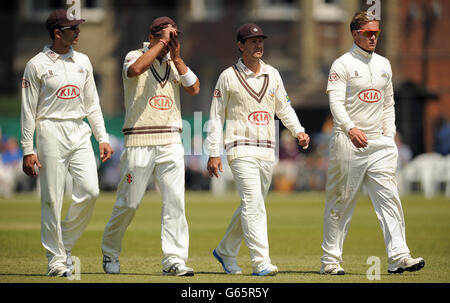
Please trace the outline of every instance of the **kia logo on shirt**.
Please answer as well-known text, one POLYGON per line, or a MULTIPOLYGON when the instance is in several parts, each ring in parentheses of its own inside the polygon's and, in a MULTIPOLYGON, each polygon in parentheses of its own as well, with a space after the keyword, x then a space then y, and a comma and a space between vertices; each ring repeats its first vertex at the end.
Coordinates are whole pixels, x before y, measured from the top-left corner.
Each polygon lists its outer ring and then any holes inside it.
POLYGON ((374 103, 378 102, 381 98, 381 92, 375 89, 368 89, 359 93, 359 95, 358 95, 360 100, 365 102, 368 103, 374 103))
POLYGON ((63 99, 67 100, 69 99, 73 99, 79 96, 80 94, 80 90, 77 86, 71 85, 67 85, 65 86, 60 88, 57 92, 57 96, 59 99, 63 99))
POLYGON ((248 121, 249 121, 254 124, 259 125, 268 125, 271 119, 270 115, 268 112, 264 111, 258 111, 251 113, 248 117, 248 121))
POLYGON ((162 95, 158 96, 152 97, 149 101, 150 106, 158 110, 169 110, 172 108, 173 104, 173 102, 170 97, 162 95))

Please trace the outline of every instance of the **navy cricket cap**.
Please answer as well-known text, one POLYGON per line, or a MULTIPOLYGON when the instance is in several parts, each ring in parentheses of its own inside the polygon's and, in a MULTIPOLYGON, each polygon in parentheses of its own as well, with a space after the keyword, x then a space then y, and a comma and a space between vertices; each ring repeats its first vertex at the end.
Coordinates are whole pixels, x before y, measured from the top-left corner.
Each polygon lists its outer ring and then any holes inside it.
POLYGON ((237 41, 241 42, 249 38, 256 37, 261 37, 265 39, 269 37, 265 35, 264 34, 261 28, 257 25, 252 23, 242 25, 238 30, 237 33, 237 41))
POLYGON ((49 15, 49 16, 46 21, 46 26, 49 31, 58 27, 71 26, 77 25, 82 23, 85 22, 85 19, 75 19, 75 16, 70 16, 73 18, 68 19, 68 13, 66 9, 59 9, 54 11, 49 15))
POLYGON ((178 27, 176 23, 170 18, 166 16, 162 16, 164 17, 159 17, 154 20, 150 26, 150 33, 153 35, 158 33, 163 29, 169 26, 169 25, 177 29, 177 33, 182 33, 182 32, 178 30, 178 27))

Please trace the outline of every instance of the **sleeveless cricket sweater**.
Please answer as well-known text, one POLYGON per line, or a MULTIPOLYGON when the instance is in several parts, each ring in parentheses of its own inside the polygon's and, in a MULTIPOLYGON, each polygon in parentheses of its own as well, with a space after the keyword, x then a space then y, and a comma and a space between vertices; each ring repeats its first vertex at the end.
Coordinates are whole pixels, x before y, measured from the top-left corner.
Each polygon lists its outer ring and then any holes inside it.
POLYGON ((132 51, 126 56, 123 72, 123 76, 125 103, 126 114, 122 132, 125 138, 124 142, 126 147, 137 146, 148 146, 181 143, 181 139, 180 134, 182 130, 182 125, 180 99, 180 79, 177 71, 171 60, 167 57, 161 63, 156 59, 150 68, 142 74, 136 77, 128 78, 126 73, 128 68, 144 53, 145 49, 132 51))
POLYGON ((300 123, 285 89, 279 72, 273 67, 260 60, 260 71, 256 74, 246 67, 241 57, 236 64, 224 70, 219 77, 213 95, 208 124, 208 135, 206 139, 210 157, 218 157, 221 153, 220 149, 223 147, 229 164, 234 159, 241 157, 251 157, 268 161, 274 161, 277 148, 276 138, 277 132, 275 114, 286 128, 291 132, 292 136, 296 138, 297 134, 306 131, 300 123), (222 138, 223 127, 225 123, 225 130, 222 138))
POLYGON ((260 87, 251 87, 238 65, 234 65, 226 71, 229 75, 227 78, 229 87, 229 98, 227 104, 225 115, 226 123, 226 129, 224 141, 224 145, 229 163, 235 158, 251 156, 270 161, 274 161, 274 153, 276 145, 274 116, 275 114, 275 98, 269 92, 268 88, 274 85, 275 78, 268 73, 262 74, 263 80, 260 87))

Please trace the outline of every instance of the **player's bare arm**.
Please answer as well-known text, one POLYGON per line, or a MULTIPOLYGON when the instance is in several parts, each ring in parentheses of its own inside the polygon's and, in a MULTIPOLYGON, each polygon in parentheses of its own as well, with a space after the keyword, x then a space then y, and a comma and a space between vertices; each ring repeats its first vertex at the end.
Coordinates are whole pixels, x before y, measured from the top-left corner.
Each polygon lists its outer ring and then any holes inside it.
MULTIPOLYGON (((180 76, 188 74, 188 68, 181 57, 180 52, 180 45, 177 35, 176 37, 176 30, 175 33, 171 33, 172 35, 168 45, 171 57, 178 72, 180 76)), ((200 84, 198 78, 197 78, 194 84, 190 86, 186 87, 187 86, 182 86, 187 93, 192 96, 199 94, 200 90, 200 84)))
POLYGON ((101 143, 99 144, 100 158, 102 162, 104 162, 108 161, 111 157, 113 153, 113 151, 111 147, 110 148, 110 144, 106 143, 101 143))
POLYGON ((127 71, 127 77, 135 77, 140 75, 150 68, 154 61, 161 53, 168 44, 170 37, 170 33, 177 30, 173 28, 168 27, 161 30, 156 36, 150 35, 150 43, 151 41, 150 49, 137 59, 135 63, 130 66, 127 71))
POLYGON ((37 155, 33 154, 28 154, 30 155, 25 155, 23 158, 23 170, 26 175, 31 176, 37 176, 38 174, 37 170, 35 170, 35 165, 39 168, 43 167, 42 166, 38 159, 37 155))
POLYGON ((365 133, 359 129, 355 127, 349 130, 349 135, 350 139, 356 148, 363 148, 367 147, 368 143, 367 137, 365 133))
POLYGON ((212 177, 213 175, 218 178, 219 176, 219 171, 222 172, 223 172, 222 164, 221 159, 220 157, 210 157, 208 160, 207 167, 208 173, 209 171, 209 176, 212 177))
POLYGON ((303 132, 301 132, 297 134, 298 144, 303 147, 302 148, 306 150, 309 147, 310 139, 309 135, 303 132))

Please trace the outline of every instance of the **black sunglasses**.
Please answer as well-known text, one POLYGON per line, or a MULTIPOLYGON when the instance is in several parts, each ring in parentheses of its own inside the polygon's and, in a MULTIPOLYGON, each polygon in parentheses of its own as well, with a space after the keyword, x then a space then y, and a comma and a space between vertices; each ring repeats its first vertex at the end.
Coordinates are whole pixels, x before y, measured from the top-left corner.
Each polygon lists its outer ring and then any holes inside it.
POLYGON ((74 30, 78 29, 78 25, 75 25, 71 26, 65 26, 60 28, 61 32, 62 31, 69 29, 74 31, 74 30))

